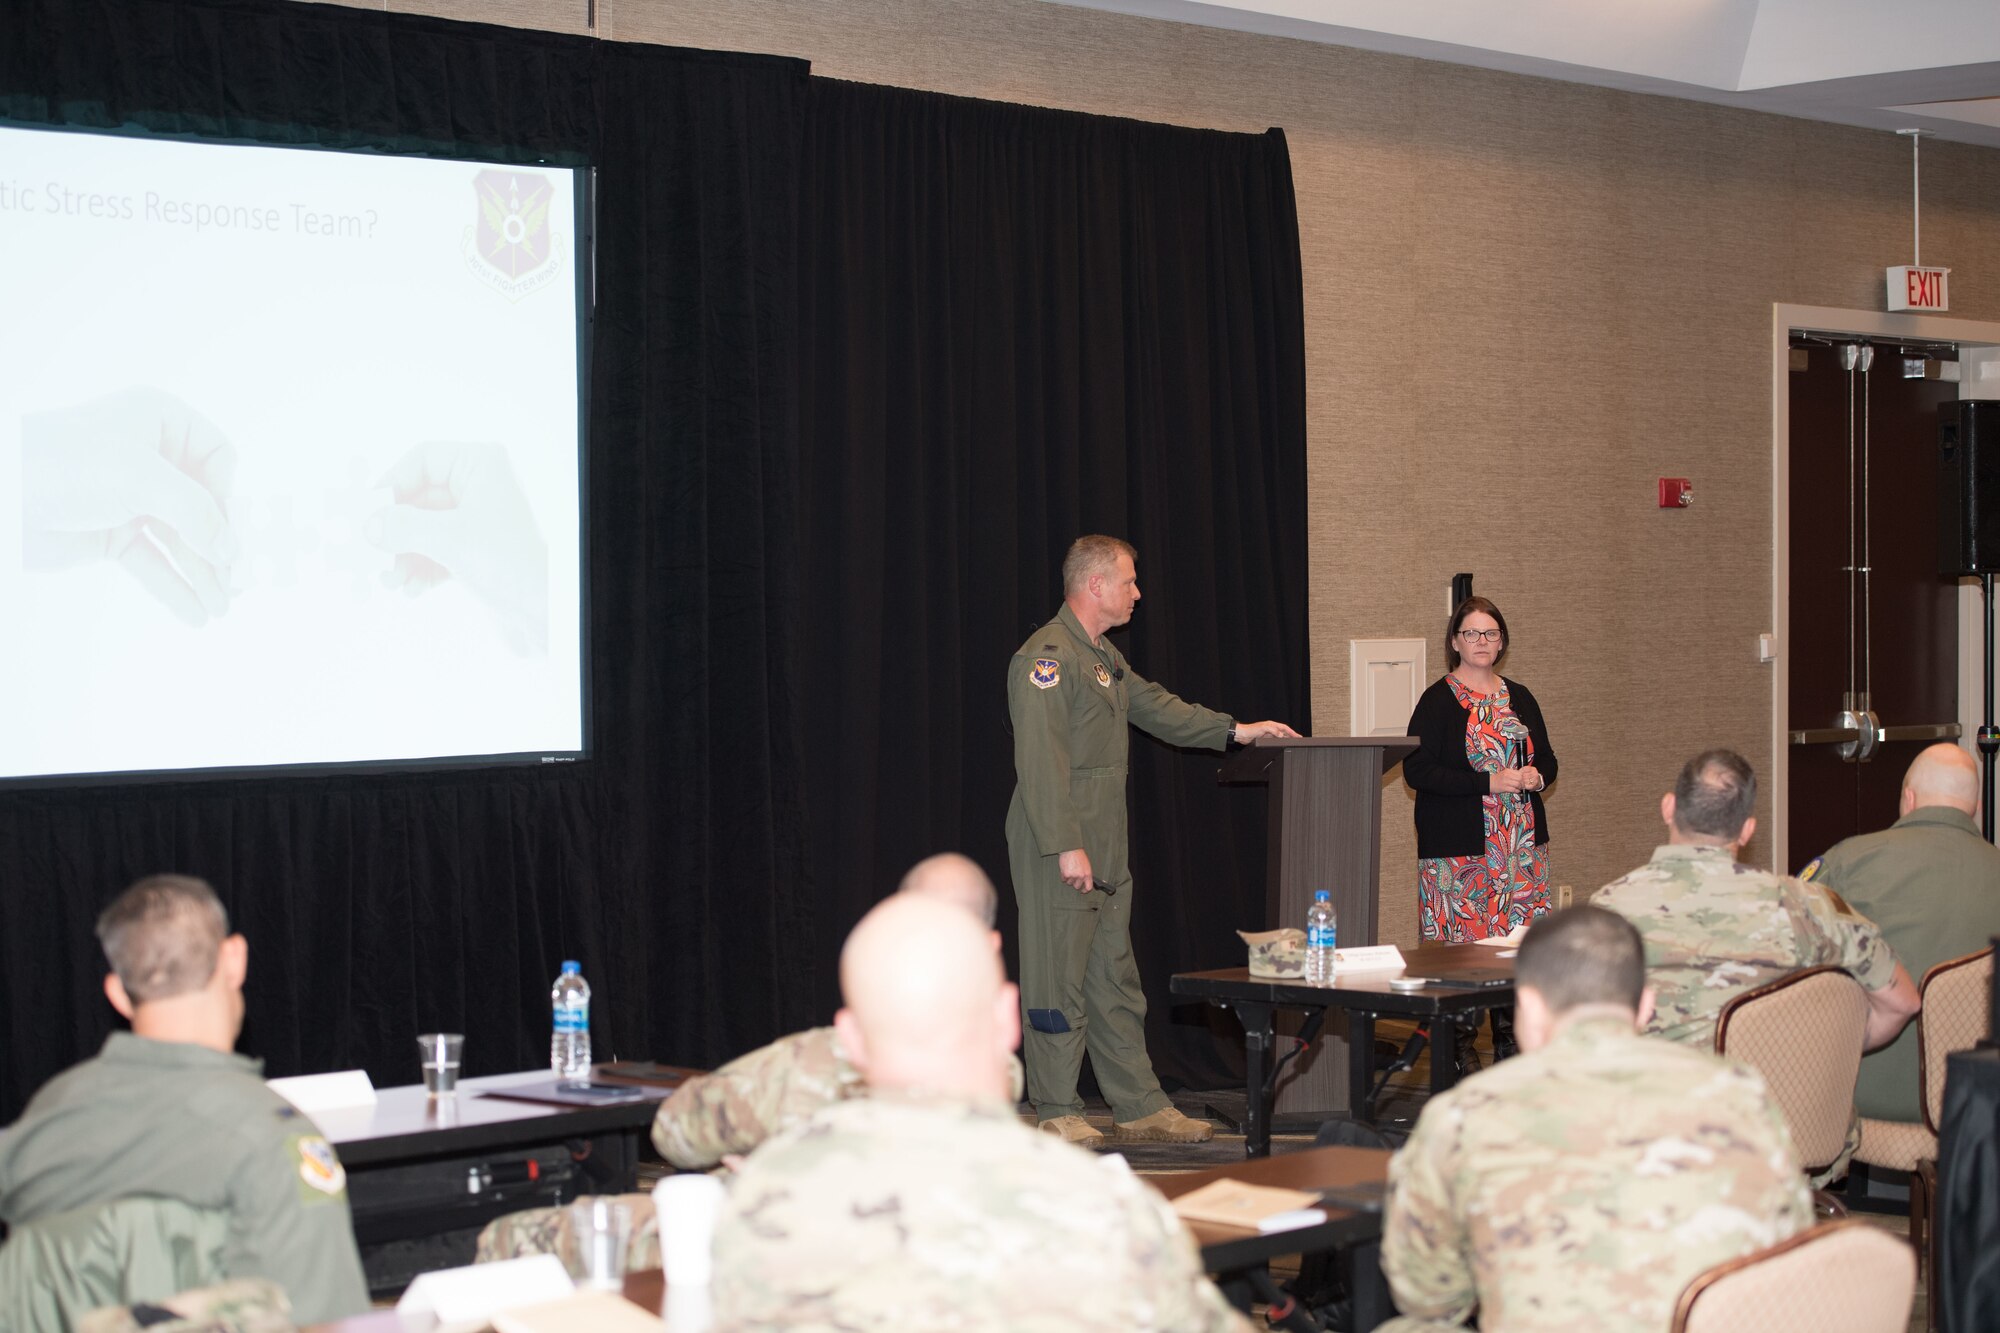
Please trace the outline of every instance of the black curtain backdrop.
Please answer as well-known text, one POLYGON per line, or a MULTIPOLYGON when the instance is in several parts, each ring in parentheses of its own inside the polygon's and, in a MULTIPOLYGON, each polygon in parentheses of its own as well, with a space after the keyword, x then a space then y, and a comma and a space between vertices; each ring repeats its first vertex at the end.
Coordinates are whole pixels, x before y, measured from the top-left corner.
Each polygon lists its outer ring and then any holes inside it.
POLYGON ((595 990, 597 1051, 707 1064, 822 1017, 813 972, 825 959, 793 926, 810 917, 796 720, 795 216, 807 73, 803 62, 669 50, 271 0, 11 0, 0 8, 0 115, 17 122, 312 145, 594 163, 597 169, 597 299, 589 421, 587 530, 596 757, 570 768, 234 781, 0 793, 0 993, 10 1037, 0 1058, 0 1123, 12 1118, 41 1081, 96 1048, 116 1020, 98 989, 104 968, 90 926, 107 898, 142 873, 178 868, 212 880, 252 945, 245 1050, 264 1056, 273 1074, 365 1066, 378 1084, 412 1082, 411 1036, 422 1029, 466 1031, 468 1073, 530 1067, 547 1059, 548 989, 562 958, 578 957, 595 990))
MULTIPOLYGON (((1001 884, 1011 962, 1014 925, 1002 823, 1014 781, 1004 682, 1009 655, 1061 605, 1059 562, 1075 535, 1104 530, 1135 542, 1143 600, 1122 643, 1137 670, 1179 694, 1252 720, 1275 715, 1308 728, 1301 278, 1289 158, 1283 136, 1218 133, 817 79, 811 82, 800 288, 805 632, 810 661, 802 690, 811 858, 824 877, 825 934, 834 940, 918 858, 945 847, 966 850, 1001 884)), ((1136 947, 1149 993, 1149 1045, 1163 1080, 1221 1087, 1240 1069, 1240 1039, 1215 1040, 1199 1007, 1171 1022, 1170 973, 1241 959, 1233 928, 1265 928, 1264 790, 1218 787, 1215 752, 1177 752, 1135 733, 1131 792, 1136 947)), ((822 973, 821 1004, 836 1003, 831 970, 822 973)))
MULTIPOLYGON (((1138 543, 1145 600, 1124 644, 1138 668, 1191 699, 1307 724, 1302 324, 1293 201, 1283 138, 1190 131, 812 80, 800 61, 671 50, 273 0, 7 0, 0 4, 0 116, 17 123, 595 166, 598 213, 586 511, 595 757, 573 767, 0 791, 0 1124, 51 1074, 94 1050, 113 1025, 90 923, 109 896, 142 873, 179 868, 214 881, 252 947, 245 1048, 279 1074, 363 1066, 380 1085, 412 1081, 410 1037, 419 1030, 465 1030, 469 1074, 533 1066, 546 1057, 547 991, 560 959, 578 957, 595 990, 598 1052, 709 1065, 831 1013, 839 942, 850 923, 921 854, 960 846, 1006 883, 1001 825, 1012 778, 1001 674, 1010 651, 1057 606, 1060 553, 1077 531, 1107 529, 1138 543)), ((1214 758, 1138 743, 1132 784, 1141 958, 1153 994, 1155 1058, 1170 1080, 1224 1084, 1236 1039, 1166 1025, 1166 975, 1239 956, 1230 928, 1262 921, 1263 795, 1213 785, 1214 758)))

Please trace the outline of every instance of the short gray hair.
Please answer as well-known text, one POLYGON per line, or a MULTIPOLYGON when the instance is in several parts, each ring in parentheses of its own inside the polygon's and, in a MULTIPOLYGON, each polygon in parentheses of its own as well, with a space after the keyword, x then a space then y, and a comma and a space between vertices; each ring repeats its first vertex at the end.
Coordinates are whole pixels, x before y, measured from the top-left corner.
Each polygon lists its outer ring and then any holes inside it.
POLYGON ((1063 585, 1065 596, 1080 590, 1093 574, 1107 572, 1114 567, 1120 555, 1130 557, 1136 565, 1137 553, 1131 544, 1119 538, 1097 534, 1081 536, 1070 547, 1062 565, 1063 585))
POLYGON ((211 886, 199 877, 162 873, 141 879, 118 896, 100 915, 95 929, 107 961, 135 1005, 170 998, 202 988, 213 976, 222 942, 230 934, 227 913, 211 886))

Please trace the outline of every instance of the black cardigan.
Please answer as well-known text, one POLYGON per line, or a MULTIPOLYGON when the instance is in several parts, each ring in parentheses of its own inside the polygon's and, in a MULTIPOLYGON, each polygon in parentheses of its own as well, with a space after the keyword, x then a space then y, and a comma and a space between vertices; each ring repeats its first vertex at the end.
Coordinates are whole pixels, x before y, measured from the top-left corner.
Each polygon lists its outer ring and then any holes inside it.
MULTIPOLYGON (((1406 733, 1419 739, 1419 748, 1403 759, 1404 778, 1416 793, 1415 812, 1419 859, 1479 855, 1485 850, 1482 798, 1489 793, 1489 775, 1471 768, 1465 744, 1469 710, 1459 704, 1447 678, 1440 678, 1419 697, 1406 733)), ((1529 731, 1534 765, 1547 785, 1556 780, 1557 762, 1537 701, 1526 688, 1511 680, 1505 680, 1513 710, 1529 731)), ((1534 816, 1536 845, 1549 842, 1548 825, 1540 793, 1529 793, 1534 816)))

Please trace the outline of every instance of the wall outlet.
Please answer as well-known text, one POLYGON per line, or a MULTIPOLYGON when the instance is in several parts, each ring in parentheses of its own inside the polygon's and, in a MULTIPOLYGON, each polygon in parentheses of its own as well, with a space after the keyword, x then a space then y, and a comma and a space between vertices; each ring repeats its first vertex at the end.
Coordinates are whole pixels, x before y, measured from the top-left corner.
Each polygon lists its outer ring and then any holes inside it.
POLYGON ((1573 887, 1568 884, 1559 884, 1556 890, 1556 901, 1555 905, 1558 910, 1572 906, 1573 900, 1573 887))

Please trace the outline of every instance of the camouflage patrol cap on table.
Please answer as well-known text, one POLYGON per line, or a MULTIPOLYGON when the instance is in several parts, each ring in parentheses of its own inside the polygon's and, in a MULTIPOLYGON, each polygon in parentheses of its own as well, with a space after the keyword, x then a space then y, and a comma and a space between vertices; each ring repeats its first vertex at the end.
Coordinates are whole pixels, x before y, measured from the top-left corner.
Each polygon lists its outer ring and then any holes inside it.
POLYGON ((1248 971, 1254 976, 1272 978, 1303 978, 1305 969, 1305 931, 1295 928, 1285 928, 1260 932, 1237 932, 1249 947, 1248 971))

